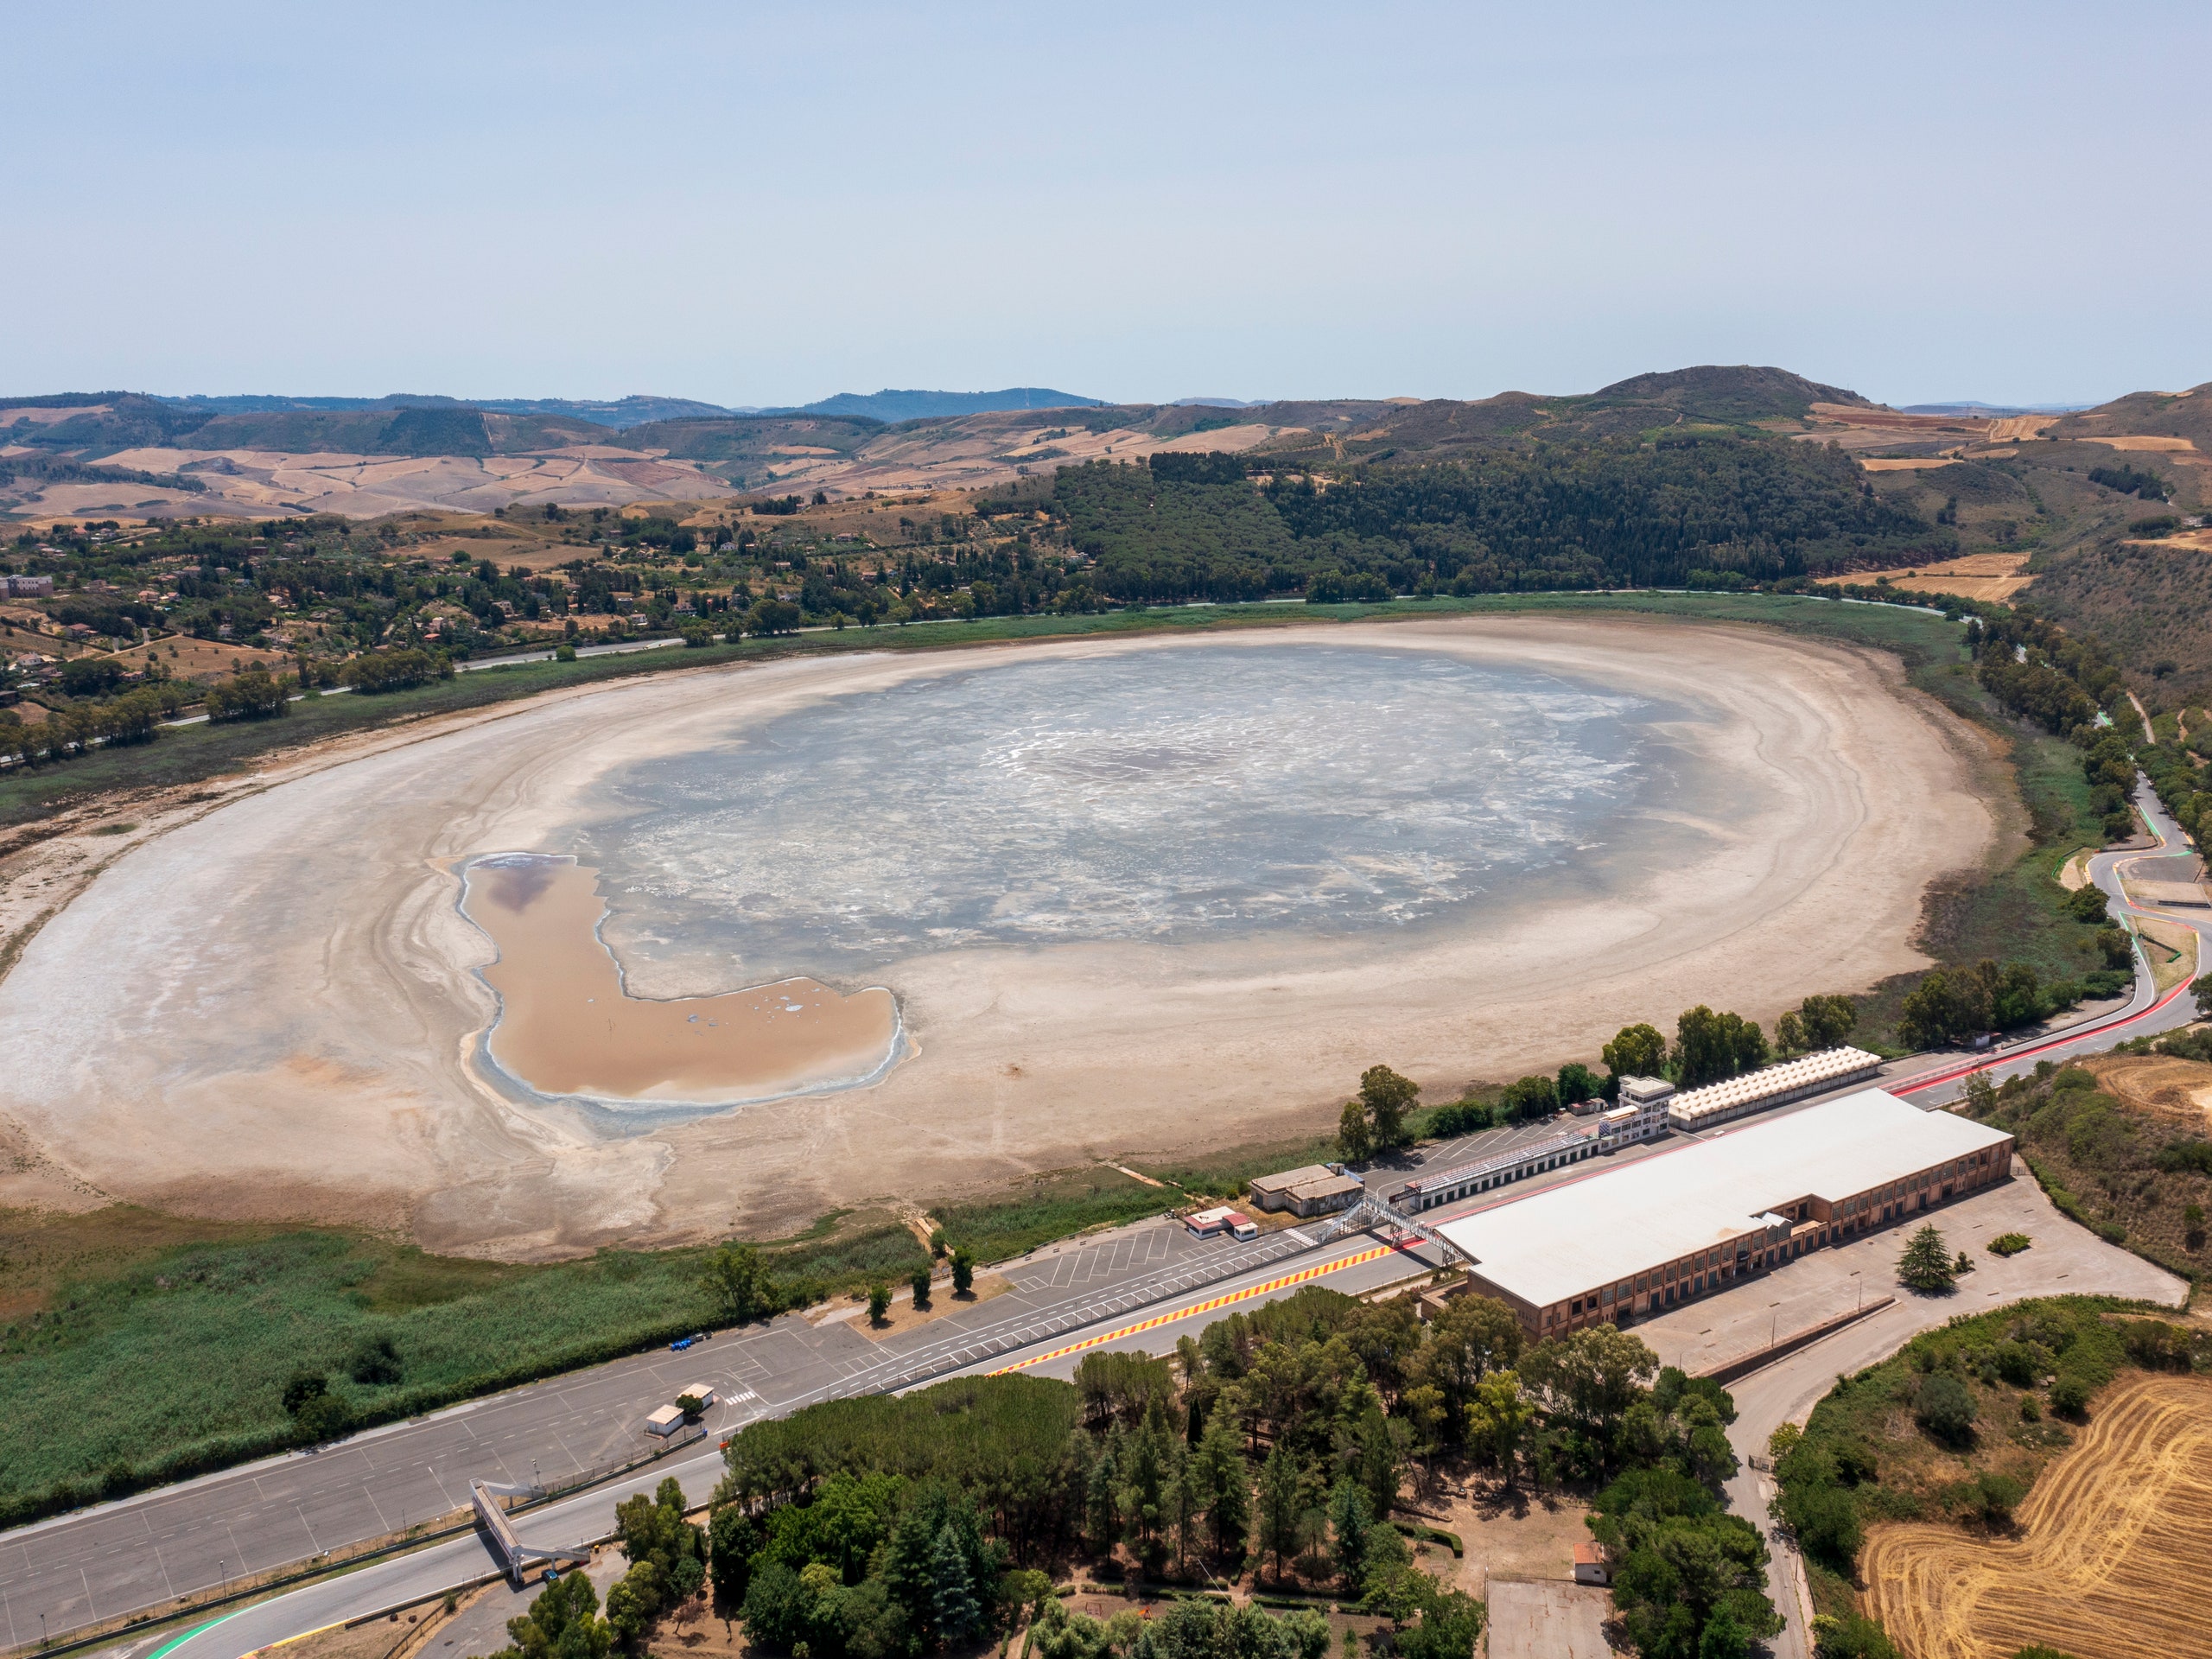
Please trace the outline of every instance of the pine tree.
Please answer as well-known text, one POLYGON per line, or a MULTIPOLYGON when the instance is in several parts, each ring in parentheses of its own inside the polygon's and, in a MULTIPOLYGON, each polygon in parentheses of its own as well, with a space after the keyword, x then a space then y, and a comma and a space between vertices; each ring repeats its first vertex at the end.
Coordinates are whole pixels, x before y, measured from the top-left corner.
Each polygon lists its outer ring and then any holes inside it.
POLYGON ((1366 1550, 1367 1536, 1373 1524, 1373 1513, 1367 1494, 1358 1484, 1349 1479, 1339 1479, 1331 1497, 1330 1517, 1332 1544, 1332 1562, 1347 1590, 1357 1594, 1366 1550))
POLYGON ((1186 1567, 1198 1553, 1205 1499, 1192 1454, 1178 1443, 1172 1451, 1165 1499, 1166 1514, 1178 1562, 1186 1567))
POLYGON ((1118 1468, 1113 1450, 1109 1447, 1090 1467, 1086 1496, 1086 1519, 1091 1546, 1101 1555, 1111 1552, 1121 1535, 1118 1468))
POLYGON ((981 1623, 981 1608, 957 1530, 949 1520, 938 1532, 931 1560, 931 1605, 937 1635, 944 1644, 955 1647, 967 1641, 981 1623))
POLYGON ((1354 1433, 1357 1448, 1356 1476, 1365 1491, 1373 1515, 1385 1518, 1395 1503, 1404 1469, 1402 1450, 1390 1424, 1379 1409, 1371 1408, 1361 1416, 1354 1433))
POLYGON ((1285 1559, 1295 1556, 1300 1548, 1302 1510, 1301 1472, 1294 1452, 1279 1441, 1262 1465, 1258 1484, 1258 1535, 1262 1552, 1274 1558, 1277 1582, 1283 1580, 1285 1559))
POLYGON ((1164 1501, 1168 1472, 1168 1447, 1173 1439, 1157 1401, 1147 1410, 1144 1423, 1127 1438, 1122 1464, 1125 1473, 1120 1504, 1128 1540, 1141 1557, 1147 1556, 1154 1546, 1164 1516, 1164 1501))
POLYGON ((881 1579, 891 1600, 903 1609, 911 1626, 918 1631, 926 1630, 933 1617, 938 1538, 931 1527, 930 1504, 917 1501, 900 1517, 884 1548, 876 1576, 881 1579))
POLYGON ((1898 1262, 1897 1278, 1909 1287, 1925 1295, 1951 1292, 1956 1277, 1952 1256, 1940 1231, 1931 1224, 1924 1224, 1912 1237, 1898 1262))
POLYGON ((1218 1566, 1225 1567, 1232 1553, 1241 1550, 1249 1522, 1249 1472, 1236 1432, 1226 1422, 1214 1421, 1207 1427, 1194 1458, 1194 1477, 1205 1499, 1208 1526, 1218 1566))

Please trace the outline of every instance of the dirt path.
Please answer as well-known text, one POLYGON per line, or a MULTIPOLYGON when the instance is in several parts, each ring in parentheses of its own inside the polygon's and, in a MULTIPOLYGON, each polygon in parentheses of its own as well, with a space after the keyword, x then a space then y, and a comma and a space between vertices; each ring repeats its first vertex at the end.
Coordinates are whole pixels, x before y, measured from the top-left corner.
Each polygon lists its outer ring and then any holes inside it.
POLYGON ((2128 694, 2128 699, 2141 721, 2145 741, 2151 744, 2156 741, 2151 719, 2137 696, 2132 690, 2128 694))
POLYGON ((2016 1535, 1984 1541, 1945 1526, 1890 1524, 1872 1529, 1861 1561, 1868 1606, 1910 1659, 2003 1659, 2024 1646, 2040 1643, 2085 1659, 2204 1659, 2212 1654, 2212 1593, 2200 1569, 2212 1549, 2212 1377, 2133 1375, 2097 1399, 2092 1422, 2072 1449, 2050 1467, 2018 1512, 2016 1535))

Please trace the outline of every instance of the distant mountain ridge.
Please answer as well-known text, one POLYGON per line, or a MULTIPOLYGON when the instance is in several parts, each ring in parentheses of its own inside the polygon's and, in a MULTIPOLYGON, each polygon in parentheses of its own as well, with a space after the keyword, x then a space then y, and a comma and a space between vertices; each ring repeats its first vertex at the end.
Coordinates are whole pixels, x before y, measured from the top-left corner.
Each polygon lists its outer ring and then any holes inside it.
MULTIPOLYGON (((635 394, 614 400, 550 398, 461 398, 442 394, 394 394, 368 397, 264 394, 154 396, 152 401, 204 416, 276 414, 298 412, 351 413, 416 409, 471 409, 501 414, 582 420, 618 431, 656 422, 768 415, 817 415, 890 423, 1014 410, 1103 406, 1103 400, 1041 387, 1018 387, 978 392, 884 389, 874 394, 841 393, 803 406, 723 406, 693 399, 635 394)), ((1198 400, 1241 407, 1231 400, 1198 400)), ((38 401, 19 398, 17 407, 38 401)))
POLYGON ((750 415, 760 412, 754 406, 729 408, 690 399, 633 394, 617 400, 458 398, 441 394, 391 394, 375 398, 244 394, 240 395, 168 397, 156 395, 156 401, 177 408, 211 415, 395 410, 404 409, 472 409, 512 415, 555 416, 584 420, 617 430, 661 420, 750 415))
POLYGON ((1977 418, 2009 418, 2036 415, 2069 415, 2099 406, 2090 404, 2014 405, 1994 405, 1975 400, 1928 404, 1900 406, 1899 412, 1906 414, 1961 416, 1977 418))
POLYGON ((799 414, 876 420, 889 423, 918 419, 933 419, 1007 411, 1105 406, 1104 400, 1039 387, 1017 387, 992 391, 973 392, 883 389, 874 394, 842 393, 802 406, 766 410, 760 412, 781 415, 799 414))
MULTIPOLYGON (((1291 455, 1310 443, 1339 458, 1440 457, 1489 443, 1650 435, 1688 424, 1774 429, 1796 423, 1816 404, 1872 406, 1857 393, 1766 365, 1704 365, 1634 377, 1590 393, 1543 396, 1512 391, 1483 399, 1288 399, 1260 404, 1193 397, 1177 404, 1110 404, 1047 387, 1017 387, 976 393, 888 389, 869 395, 844 393, 792 410, 731 410, 696 400, 633 396, 620 399, 460 399, 439 394, 394 394, 372 398, 252 394, 178 397, 124 392, 72 393, 0 400, 0 441, 87 462, 137 448, 483 457, 525 454, 579 445, 623 448, 704 466, 729 487, 756 488, 791 476, 792 454, 826 452, 855 462, 877 441, 927 468, 928 429, 904 434, 908 423, 981 423, 965 436, 1012 444, 1023 426, 1137 430, 1165 442, 1228 423, 1274 429, 1268 445, 1291 455)), ((1033 464, 1061 454, 1009 454, 988 465, 1033 464)), ((945 475, 967 480, 974 469, 964 462, 945 475)))

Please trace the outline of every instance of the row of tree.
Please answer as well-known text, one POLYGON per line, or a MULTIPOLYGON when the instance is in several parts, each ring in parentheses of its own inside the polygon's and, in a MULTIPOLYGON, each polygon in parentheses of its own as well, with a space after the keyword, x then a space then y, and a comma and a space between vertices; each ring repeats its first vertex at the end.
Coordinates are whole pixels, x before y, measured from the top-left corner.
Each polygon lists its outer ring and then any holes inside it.
POLYGON ((1929 970, 1904 1001, 1897 1026, 1900 1040, 1915 1048, 1938 1047, 2035 1023, 2079 1002, 2082 988, 2068 981, 2044 985, 2031 963, 1986 959, 1967 966, 1929 970))
MULTIPOLYGON (((1624 1027, 1602 1048, 1603 1077, 1581 1062, 1567 1062, 1554 1075, 1527 1075, 1503 1087, 1494 1103, 1469 1099, 1439 1107, 1428 1116, 1424 1129, 1431 1138, 1447 1139, 1503 1123, 1534 1122, 1593 1098, 1617 1099, 1621 1080, 1628 1076, 1667 1078, 1684 1088, 1697 1087, 1758 1068, 1777 1058, 1833 1047, 1847 1039, 1857 1027, 1857 1006, 1848 996, 1815 995, 1778 1017, 1772 1048, 1758 1024, 1701 1004, 1680 1014, 1672 1046, 1657 1027, 1643 1022, 1624 1027)), ((1387 1066, 1376 1065, 1363 1072, 1359 1091, 1340 1111, 1338 1150, 1348 1160, 1357 1161, 1413 1144, 1418 1086, 1387 1066)))

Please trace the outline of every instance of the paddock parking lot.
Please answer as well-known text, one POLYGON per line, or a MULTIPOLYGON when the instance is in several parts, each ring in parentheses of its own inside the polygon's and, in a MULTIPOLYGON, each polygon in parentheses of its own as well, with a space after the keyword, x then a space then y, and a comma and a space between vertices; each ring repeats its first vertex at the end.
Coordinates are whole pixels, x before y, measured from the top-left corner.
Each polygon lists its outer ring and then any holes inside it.
POLYGON ((1492 1580, 1486 1587, 1489 1616, 1486 1634, 1489 1659, 1605 1659, 1616 1651, 1605 1639, 1604 1625, 1611 1611, 1608 1590, 1561 1580, 1492 1580))
POLYGON ((1898 1330, 1891 1346, 1916 1330, 2021 1298, 2076 1291, 2124 1295, 2175 1304, 2180 1281, 2057 1214, 2024 1166, 2016 1162, 2013 1180, 1833 1248, 1815 1250, 1765 1275, 1740 1281, 1729 1288, 1630 1327, 1662 1360, 1692 1372, 1706 1370, 1885 1296, 1897 1297, 1900 1306, 1874 1318, 1898 1330), (1936 1224, 1953 1254, 1966 1249, 1976 1266, 1948 1297, 1917 1297, 1897 1284, 1894 1269, 1909 1238, 1925 1221, 1936 1224), (1987 1253, 1987 1241, 2012 1230, 2033 1239, 2031 1249, 2006 1260, 1987 1253))

